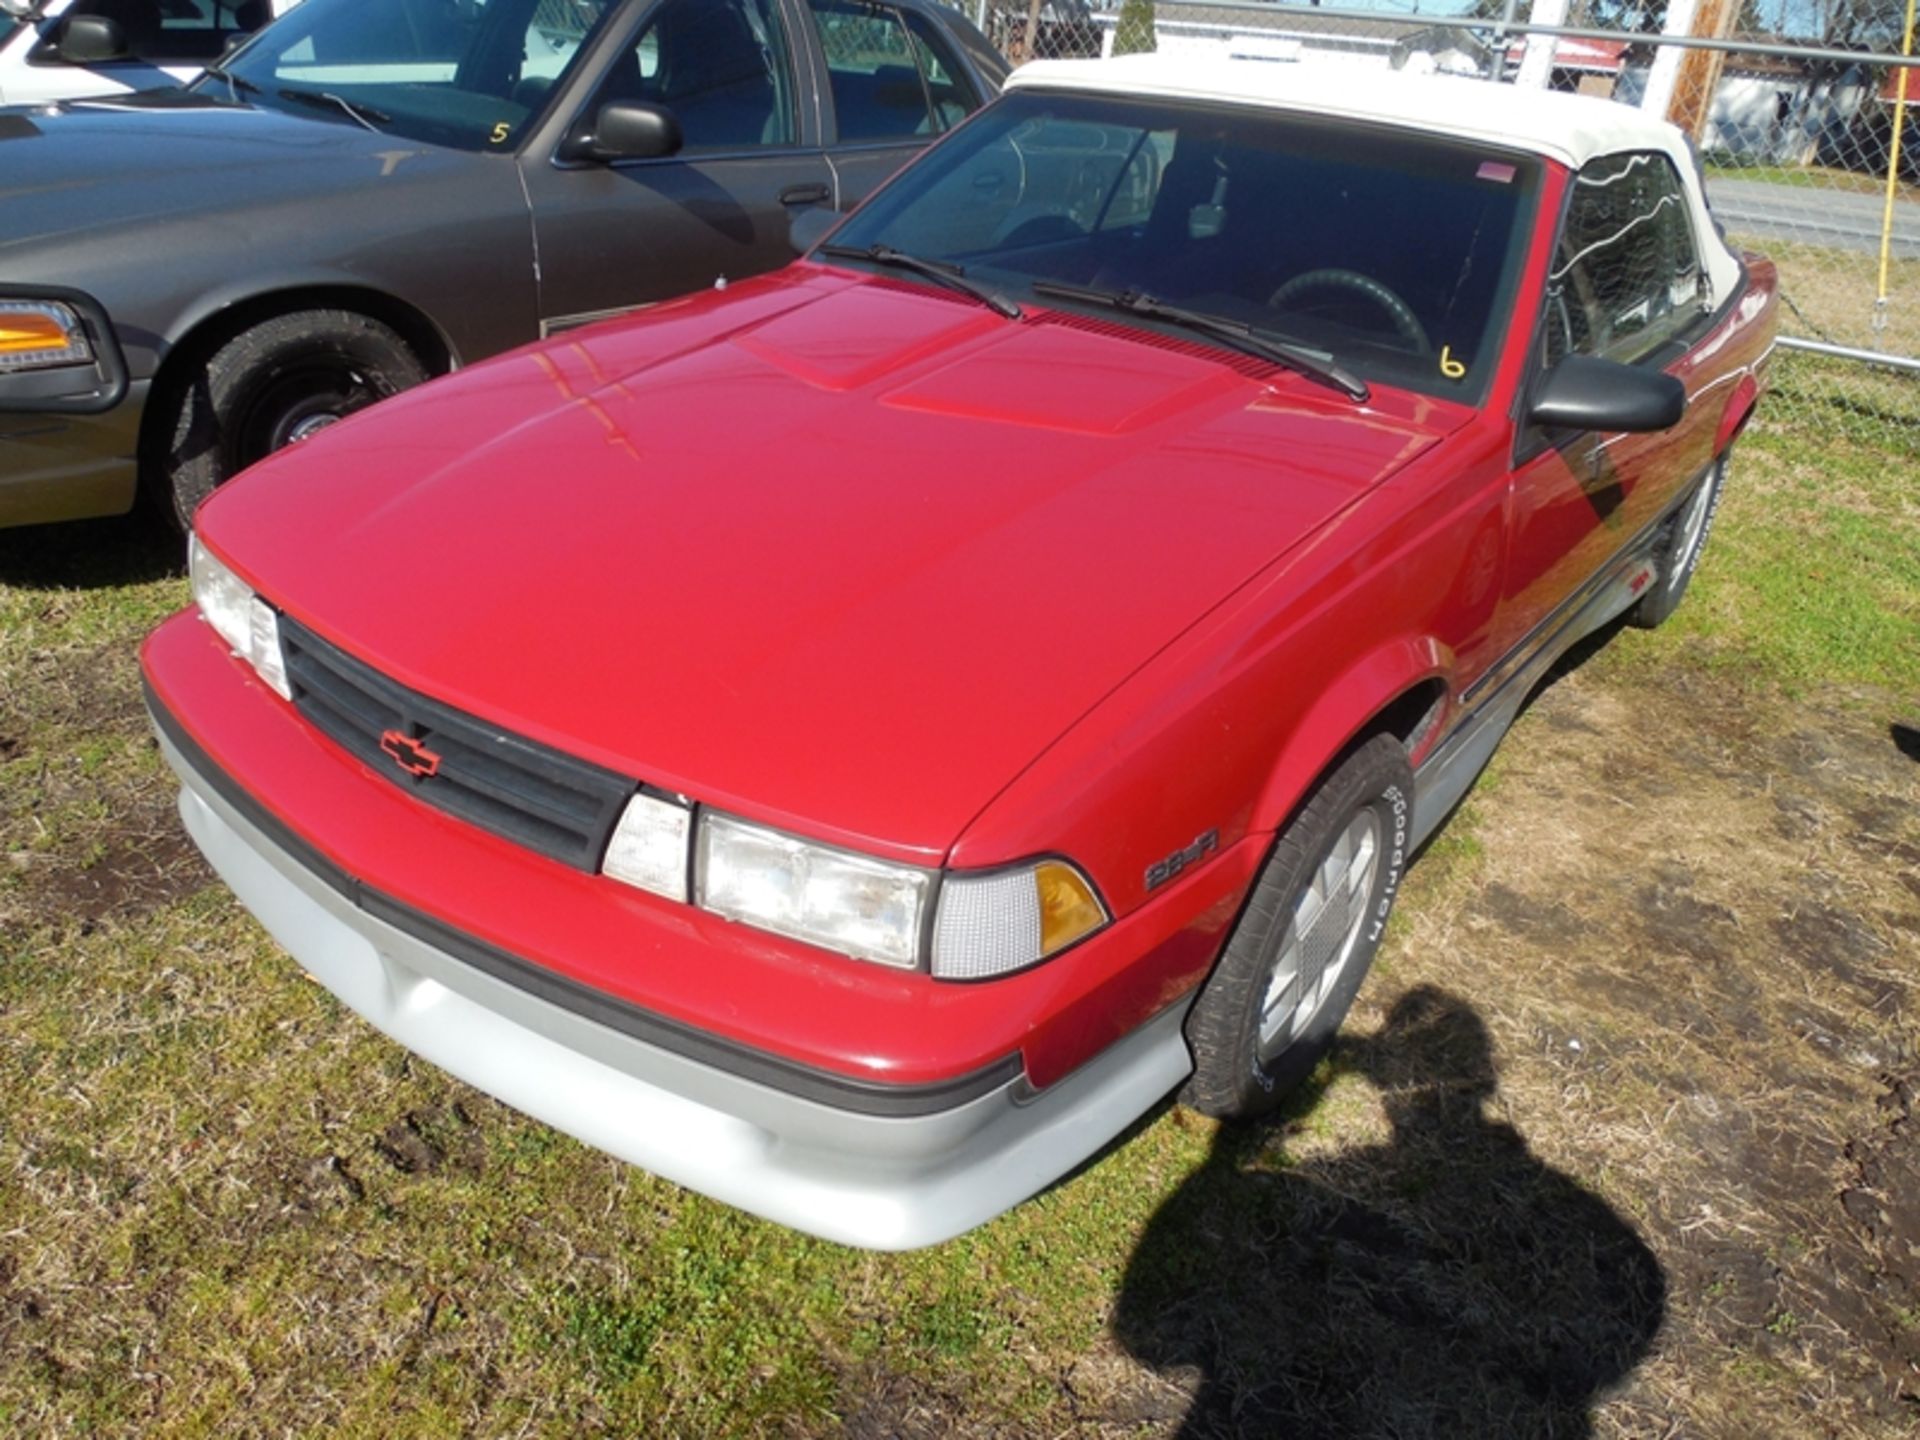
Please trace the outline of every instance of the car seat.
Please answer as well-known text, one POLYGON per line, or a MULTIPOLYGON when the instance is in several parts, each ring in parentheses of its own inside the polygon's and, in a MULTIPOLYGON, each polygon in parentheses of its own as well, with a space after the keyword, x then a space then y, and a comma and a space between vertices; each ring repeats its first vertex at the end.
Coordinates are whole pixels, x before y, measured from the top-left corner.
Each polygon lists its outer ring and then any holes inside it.
POLYGON ((658 69, 652 79, 642 81, 637 98, 669 107, 679 121, 688 147, 751 145, 783 138, 769 57, 737 4, 681 0, 664 8, 657 23, 658 69))

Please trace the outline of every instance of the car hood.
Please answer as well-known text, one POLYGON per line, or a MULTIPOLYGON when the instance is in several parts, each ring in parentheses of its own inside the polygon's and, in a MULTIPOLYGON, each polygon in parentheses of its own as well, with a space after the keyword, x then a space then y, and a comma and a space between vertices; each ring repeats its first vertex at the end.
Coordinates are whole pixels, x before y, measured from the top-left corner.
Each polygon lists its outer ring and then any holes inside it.
POLYGON ((1460 407, 1384 393, 1368 406, 1229 353, 1041 311, 1018 323, 945 292, 796 265, 782 275, 521 350, 378 407, 258 466, 202 509, 202 534, 260 589, 308 625, 405 683, 522 733, 700 800, 841 843, 930 864, 943 856, 982 807, 1059 735, 1203 613, 1468 416, 1460 407))
POLYGON ((198 217, 285 199, 324 207, 328 196, 419 176, 424 172, 485 163, 485 158, 368 131, 356 125, 228 103, 177 90, 0 112, 0 255, 108 226, 121 233, 157 218, 198 217))

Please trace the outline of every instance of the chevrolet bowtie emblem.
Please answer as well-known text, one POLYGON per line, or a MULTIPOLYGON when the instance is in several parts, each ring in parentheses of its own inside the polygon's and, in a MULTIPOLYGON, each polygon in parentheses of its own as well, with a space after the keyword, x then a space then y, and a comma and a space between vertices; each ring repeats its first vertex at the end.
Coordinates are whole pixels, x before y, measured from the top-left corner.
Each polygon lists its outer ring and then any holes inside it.
POLYGON ((437 773, 442 757, 428 748, 419 740, 397 730, 389 729, 381 734, 380 749, 403 769, 414 776, 427 777, 437 773))

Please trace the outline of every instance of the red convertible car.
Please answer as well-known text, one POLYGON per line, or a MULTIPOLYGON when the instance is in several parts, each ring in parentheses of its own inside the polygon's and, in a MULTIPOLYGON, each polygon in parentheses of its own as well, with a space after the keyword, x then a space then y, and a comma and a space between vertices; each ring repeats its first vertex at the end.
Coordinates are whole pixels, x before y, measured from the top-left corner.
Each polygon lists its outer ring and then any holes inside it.
POLYGON ((1774 268, 1721 240, 1681 134, 1622 105, 1469 81, 1385 76, 1370 94, 1257 63, 1147 58, 1034 65, 787 270, 525 348, 378 406, 268 460, 206 502, 191 549, 196 607, 163 625, 143 651, 150 703, 188 828, 227 882, 305 969, 402 1044, 516 1107, 663 1176, 797 1228, 865 1247, 922 1246, 974 1227, 1069 1173, 1172 1091, 1213 1116, 1257 1115, 1324 1054, 1371 961, 1410 856, 1453 808, 1555 657, 1616 616, 1655 625, 1677 605, 1710 527, 1730 451, 1763 388, 1774 330, 1774 268))

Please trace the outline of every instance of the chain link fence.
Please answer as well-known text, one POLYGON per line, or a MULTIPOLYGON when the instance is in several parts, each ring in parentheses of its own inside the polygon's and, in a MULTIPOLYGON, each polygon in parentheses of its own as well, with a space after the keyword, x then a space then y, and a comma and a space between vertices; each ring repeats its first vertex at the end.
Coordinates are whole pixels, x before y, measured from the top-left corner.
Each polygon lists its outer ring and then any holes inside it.
POLYGON ((1132 0, 968 0, 975 19, 1012 59, 1099 56, 1149 32, 1162 52, 1206 52, 1352 72, 1443 72, 1586 93, 1662 113, 1694 136, 1715 214, 1734 243, 1769 255, 1782 273, 1782 346, 1767 421, 1847 433, 1889 448, 1920 452, 1920 73, 1900 63, 1902 7, 1890 0, 1871 10, 1860 0, 1773 0, 1604 0, 1535 0, 1489 18, 1456 18, 1245 0, 1132 0))

